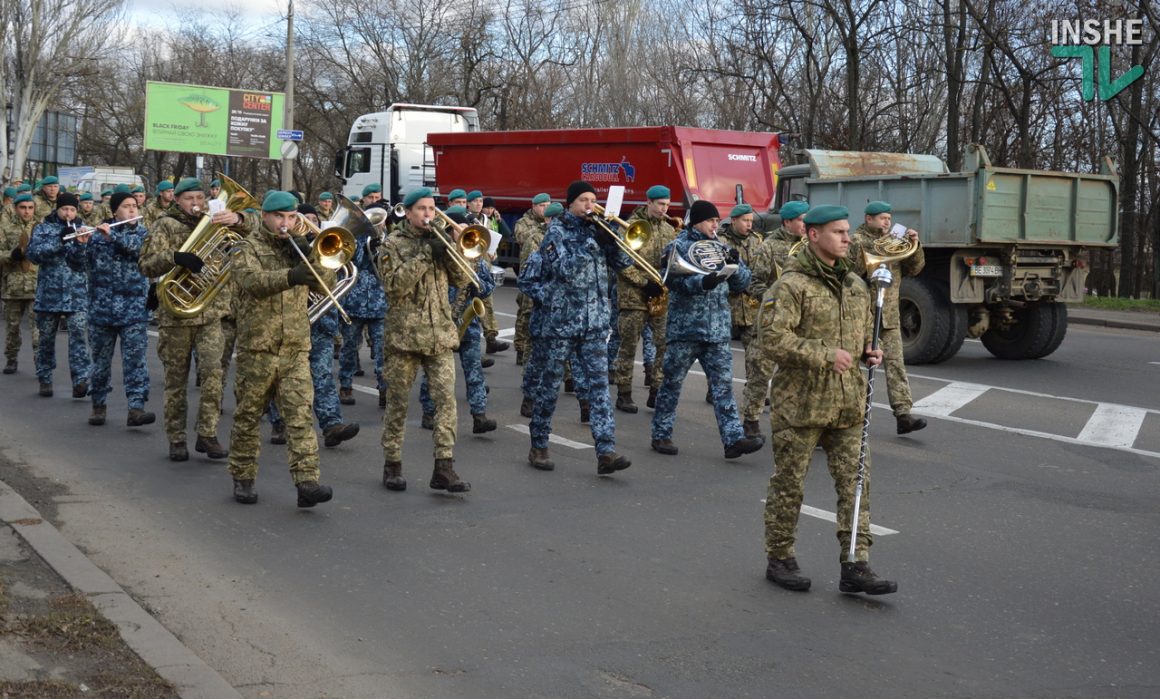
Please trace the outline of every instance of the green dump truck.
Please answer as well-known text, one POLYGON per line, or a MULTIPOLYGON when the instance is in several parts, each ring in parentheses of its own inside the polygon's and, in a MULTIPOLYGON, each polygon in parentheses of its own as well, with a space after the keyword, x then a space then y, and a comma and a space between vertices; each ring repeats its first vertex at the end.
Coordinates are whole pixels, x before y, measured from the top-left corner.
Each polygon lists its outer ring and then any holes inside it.
MULTIPOLYGON (((994 167, 982 146, 972 145, 967 148, 964 172, 950 173, 942 160, 932 155, 806 150, 809 162, 780 169, 776 206, 795 199, 817 204, 838 204, 849 207, 851 227, 861 225, 866 202, 879 199, 892 203, 894 222, 919 231, 927 265, 919 276, 902 280, 900 310, 906 362, 915 364, 943 362, 956 354, 966 337, 978 338, 994 356, 1005 359, 1045 358, 1059 347, 1067 330, 1067 303, 1082 301, 1087 273, 1084 251, 1094 248, 1114 248, 1118 243, 1118 176, 1110 160, 1105 158, 1100 175, 994 167)), ((765 227, 778 224, 774 210, 765 219, 765 227)))

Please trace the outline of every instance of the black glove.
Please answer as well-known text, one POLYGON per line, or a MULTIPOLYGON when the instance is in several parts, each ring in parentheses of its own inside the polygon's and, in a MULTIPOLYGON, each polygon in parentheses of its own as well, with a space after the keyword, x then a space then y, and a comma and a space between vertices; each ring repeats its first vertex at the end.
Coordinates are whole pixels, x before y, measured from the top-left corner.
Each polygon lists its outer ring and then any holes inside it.
POLYGON ((593 238, 603 247, 608 247, 616 245, 613 235, 604 227, 595 225, 593 229, 593 238))
POLYGON ((25 258, 23 251, 20 247, 15 247, 12 251, 10 257, 11 262, 16 263, 23 261, 25 258))
POLYGON ((446 254, 446 248, 442 239, 436 235, 431 235, 426 238, 425 241, 430 248, 430 250, 433 261, 440 262, 446 254))
POLYGON ((726 262, 730 264, 738 264, 740 261, 740 255, 738 250, 734 248, 730 248, 725 256, 726 262))
POLYGON ((643 292, 646 299, 653 299, 663 295, 665 289, 655 282, 656 281, 649 280, 643 288, 643 292))
POLYGON ((149 287, 146 302, 146 309, 150 311, 158 310, 159 305, 159 299, 156 292, 156 283, 151 283, 149 287))
POLYGON ((306 236, 291 236, 292 243, 297 246, 299 250, 308 255, 312 247, 311 240, 306 236))
POLYGON ((713 289, 726 279, 725 275, 718 272, 714 272, 702 277, 702 286, 705 291, 709 291, 713 289))
POLYGON ((184 267, 195 274, 200 273, 206 264, 200 257, 193 253, 185 252, 174 252, 173 259, 175 264, 184 267))
POLYGON ((372 236, 368 238, 368 249, 372 257, 377 257, 379 250, 383 243, 382 239, 377 236, 372 236))
POLYGON ((288 270, 287 279, 290 286, 307 285, 315 281, 308 264, 303 262, 288 270))

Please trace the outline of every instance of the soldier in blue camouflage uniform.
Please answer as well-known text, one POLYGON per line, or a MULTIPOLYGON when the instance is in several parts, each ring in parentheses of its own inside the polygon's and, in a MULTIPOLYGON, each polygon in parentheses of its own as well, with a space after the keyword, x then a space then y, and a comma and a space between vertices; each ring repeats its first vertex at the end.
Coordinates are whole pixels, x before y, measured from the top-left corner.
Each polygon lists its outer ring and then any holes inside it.
POLYGON ((3 303, 6 325, 6 363, 2 373, 11 375, 17 371, 18 356, 21 345, 21 327, 26 316, 30 319, 33 353, 37 349, 39 337, 34 307, 37 283, 37 268, 27 257, 26 252, 35 224, 35 204, 30 193, 14 194, 12 215, 0 223, 0 299, 3 303))
MULTIPOLYGON (((361 231, 356 237, 355 265, 358 269, 358 275, 354 286, 342 300, 342 304, 352 322, 341 327, 342 347, 340 356, 339 387, 339 399, 342 404, 351 405, 355 403, 353 395, 353 379, 357 370, 360 339, 365 331, 369 338, 380 407, 385 406, 386 388, 383 378, 383 343, 384 321, 388 306, 367 241, 376 242, 377 232, 373 235, 361 231)), ((380 193, 368 190, 375 185, 369 185, 364 190, 364 201, 380 193)))
POLYGON ((74 398, 84 398, 88 392, 90 357, 87 345, 87 307, 88 299, 85 250, 82 239, 63 240, 80 223, 76 219, 79 203, 76 196, 68 192, 56 195, 57 209, 35 227, 26 254, 29 260, 38 265, 36 300, 34 305, 40 339, 36 355, 36 366, 40 396, 53 396, 52 375, 56 367, 55 336, 60 323, 67 323, 69 365, 74 398))
MULTIPOLYGON (((761 437, 744 437, 732 388, 732 360, 730 347, 731 319, 728 294, 742 292, 749 285, 750 273, 735 250, 729 250, 727 261, 739 265, 735 273, 727 277, 720 272, 706 274, 668 275, 666 282, 670 291, 663 378, 652 423, 652 448, 663 454, 676 455, 677 447, 672 443, 673 423, 683 381, 693 362, 699 360, 706 374, 720 435, 725 448, 725 458, 734 458, 759 450, 765 441, 761 437)), ((687 260, 689 248, 698 241, 715 239, 720 217, 716 207, 708 201, 698 200, 690 209, 689 225, 663 253, 665 258, 673 252, 687 260)))
POLYGON ((533 414, 530 426, 531 448, 528 459, 531 466, 543 470, 555 468, 548 451, 551 423, 557 401, 563 361, 571 355, 579 355, 574 369, 588 383, 586 395, 591 411, 590 425, 598 457, 597 474, 607 475, 630 467, 631 461, 615 452, 615 428, 608 392, 607 334, 609 330, 609 269, 619 271, 632 264, 608 232, 590 223, 590 212, 597 201, 594 188, 586 182, 576 180, 568 188, 565 214, 551 220, 547 233, 539 249, 531 255, 519 278, 519 288, 538 305, 532 319, 532 335, 543 343, 544 362, 542 380, 533 389, 533 414))
MULTIPOLYGON (((146 307, 149 283, 136 266, 146 229, 138 223, 128 223, 111 229, 106 222, 101 224, 86 245, 89 285, 89 334, 93 363, 91 377, 92 414, 88 422, 92 425, 104 425, 106 418, 106 398, 110 390, 111 363, 116 342, 120 338, 124 387, 129 409, 127 423, 130 427, 155 423, 155 415, 143 409, 149 393, 149 376, 146 362, 148 311, 146 307)), ((111 200, 114 221, 125 221, 138 215, 135 199, 128 194, 117 194, 111 200)))

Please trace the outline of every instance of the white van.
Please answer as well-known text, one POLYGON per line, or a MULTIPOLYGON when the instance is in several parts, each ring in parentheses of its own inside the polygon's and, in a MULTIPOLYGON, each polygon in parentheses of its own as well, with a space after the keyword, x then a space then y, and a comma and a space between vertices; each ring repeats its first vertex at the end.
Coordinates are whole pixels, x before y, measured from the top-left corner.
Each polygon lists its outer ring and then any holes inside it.
POLYGON ((113 167, 96 167, 92 172, 82 175, 78 180, 76 186, 78 193, 91 192, 98 201, 102 192, 111 189, 120 184, 127 184, 131 188, 137 186, 144 186, 144 181, 140 176, 135 174, 133 168, 113 167))

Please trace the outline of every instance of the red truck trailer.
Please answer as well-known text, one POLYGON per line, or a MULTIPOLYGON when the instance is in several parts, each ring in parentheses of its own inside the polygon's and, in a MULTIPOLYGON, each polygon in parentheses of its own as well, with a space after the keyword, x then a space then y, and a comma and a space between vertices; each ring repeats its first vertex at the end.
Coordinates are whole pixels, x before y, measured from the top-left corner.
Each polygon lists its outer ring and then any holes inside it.
MULTIPOLYGON (((645 193, 652 185, 663 184, 671 189, 675 215, 680 215, 697 198, 712 201, 725 215, 737 202, 739 185, 745 201, 763 213, 773 202, 777 185, 779 134, 663 126, 647 127, 489 132, 430 133, 427 140, 434 154, 437 187, 444 196, 454 188, 476 189, 493 198, 510 225, 530 207, 530 199, 541 191, 562 200, 569 184, 577 179, 590 182, 603 202, 611 185, 626 187, 622 216, 626 217, 636 206, 646 203, 645 193)), ((500 250, 500 264, 513 264, 514 248, 506 243, 500 250)))

